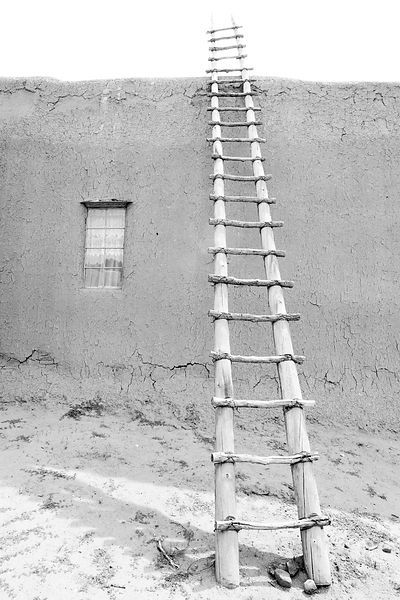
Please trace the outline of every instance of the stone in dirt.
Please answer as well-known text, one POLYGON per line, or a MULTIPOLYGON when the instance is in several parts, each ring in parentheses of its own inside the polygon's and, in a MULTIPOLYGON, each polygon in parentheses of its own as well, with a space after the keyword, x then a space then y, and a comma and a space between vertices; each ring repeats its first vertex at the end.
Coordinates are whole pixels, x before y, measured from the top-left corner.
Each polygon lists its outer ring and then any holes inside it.
POLYGON ((304 583, 303 585, 305 593, 310 595, 316 593, 317 591, 317 587, 315 583, 312 579, 307 579, 304 583))
POLYGON ((274 575, 277 582, 281 587, 290 588, 292 585, 292 581, 290 575, 287 571, 278 568, 277 570, 276 568, 274 575))
POLYGON ((289 560, 288 560, 286 564, 287 570, 292 578, 293 577, 298 573, 298 572, 300 568, 298 563, 294 558, 289 560))
POLYGON ((275 574, 275 572, 277 569, 286 570, 286 566, 284 562, 279 562, 281 563, 273 563, 269 565, 268 570, 268 572, 273 578, 275 574))
POLYGON ((378 548, 378 544, 377 543, 369 542, 371 543, 367 543, 365 547, 366 550, 370 551, 374 550, 378 548))
POLYGON ((187 549, 188 545, 188 540, 184 538, 166 538, 161 541, 162 547, 169 556, 174 556, 183 553, 187 549))
POLYGON ((298 555, 300 556, 295 556, 293 559, 297 564, 299 566, 299 570, 304 570, 305 568, 304 563, 304 559, 303 555, 298 555))

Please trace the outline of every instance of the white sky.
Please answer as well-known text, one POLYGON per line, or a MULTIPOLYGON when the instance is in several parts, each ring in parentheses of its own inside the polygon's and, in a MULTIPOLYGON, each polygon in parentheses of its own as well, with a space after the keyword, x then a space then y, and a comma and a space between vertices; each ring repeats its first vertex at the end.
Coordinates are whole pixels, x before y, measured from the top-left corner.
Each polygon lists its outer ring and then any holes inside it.
POLYGON ((207 67, 208 45, 206 31, 214 8, 214 26, 229 26, 232 12, 237 23, 245 26, 248 59, 247 64, 254 67, 257 75, 328 81, 400 81, 400 0, 216 0, 139 0, 28 0, 2 0, 1 5, 0 57, 0 76, 45 76, 72 80, 146 77, 203 76, 207 67))

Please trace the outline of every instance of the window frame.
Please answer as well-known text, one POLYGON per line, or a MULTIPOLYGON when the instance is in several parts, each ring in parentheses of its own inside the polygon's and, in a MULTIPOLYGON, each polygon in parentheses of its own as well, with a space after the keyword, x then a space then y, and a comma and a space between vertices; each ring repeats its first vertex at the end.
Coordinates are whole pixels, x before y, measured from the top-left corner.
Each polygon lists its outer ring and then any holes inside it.
MULTIPOLYGON (((95 290, 112 291, 121 290, 123 285, 124 262, 125 248, 125 238, 127 226, 127 209, 131 201, 119 200, 110 198, 110 199, 85 200, 80 203, 86 208, 85 221, 84 241, 83 248, 83 286, 85 290, 95 290), (107 270, 120 270, 120 285, 116 286, 107 286, 103 285, 99 286, 88 286, 86 276, 86 260, 88 247, 87 246, 88 229, 87 222, 88 224, 89 209, 100 210, 110 209, 108 208, 120 208, 124 209, 124 227, 113 227, 109 229, 123 229, 123 239, 121 248, 122 252, 122 264, 121 268, 111 267, 93 267, 93 269, 98 269, 102 274, 107 270)), ((102 229, 107 230, 106 226, 103 227, 89 229, 102 229)), ((104 248, 99 248, 99 250, 103 249, 104 252, 107 248, 105 245, 104 248)))

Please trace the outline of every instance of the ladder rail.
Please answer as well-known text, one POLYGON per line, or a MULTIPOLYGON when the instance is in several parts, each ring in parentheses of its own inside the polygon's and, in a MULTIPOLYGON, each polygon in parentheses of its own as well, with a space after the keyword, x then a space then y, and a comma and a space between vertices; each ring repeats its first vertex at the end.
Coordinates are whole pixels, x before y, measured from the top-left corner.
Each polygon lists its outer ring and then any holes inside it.
MULTIPOLYGON (((216 553, 216 577, 218 582, 227 587, 237 587, 239 583, 239 554, 238 531, 216 531, 215 545, 216 553)), ((231 463, 215 464, 215 521, 224 520, 227 515, 236 515, 235 465, 231 463)), ((222 452, 234 452, 234 410, 230 407, 217 407, 215 413, 215 450, 222 452)), ((225 398, 233 395, 233 386, 231 361, 225 359, 219 361, 215 366, 215 380, 214 391, 216 397, 225 398)), ((229 322, 224 319, 214 323, 215 349, 222 349, 230 354, 229 322)), ((226 219, 225 202, 223 198, 225 191, 224 179, 217 177, 213 181, 214 193, 218 198, 214 203, 214 219, 226 219)), ((219 283, 214 286, 214 311, 228 311, 228 285, 224 283, 219 283)), ((222 276, 228 276, 228 264, 227 255, 223 253, 214 254, 214 274, 222 276)), ((214 226, 214 238, 215 246, 226 247, 226 227, 222 224, 214 226)), ((218 96, 211 97, 212 115, 219 121, 219 101, 218 96)), ((215 159, 214 164, 214 174, 224 175, 224 164, 222 159, 215 159)), ((218 73, 213 71, 211 90, 218 93, 218 73)), ((221 140, 217 139, 213 144, 213 152, 222 155, 223 151, 221 140)), ((221 138, 221 128, 220 124, 214 124, 212 134, 213 138, 221 138)))
MULTIPOLYGON (((307 572, 317 585, 331 585, 331 576, 326 533, 320 526, 301 530, 304 559, 307 572)), ((320 514, 321 511, 317 487, 311 463, 299 463, 291 466, 293 482, 299 519, 303 519, 312 514, 320 514)), ((296 407, 284 413, 286 434, 289 452, 294 454, 303 451, 310 452, 310 445, 306 427, 304 411, 301 407, 296 407)), ((291 397, 302 398, 296 364, 291 360, 277 364, 282 398, 291 397)), ((293 346, 290 331, 290 326, 287 320, 280 320, 272 324, 274 343, 277 354, 293 354, 293 346)), ((268 300, 271 313, 287 313, 282 288, 278 286, 270 286, 268 290, 268 300)), ((281 279, 280 271, 277 257, 270 253, 263 259, 266 277, 273 279, 281 279)), ((273 228, 263 228, 260 232, 262 248, 266 250, 276 250, 273 228)), ((257 205, 259 221, 272 219, 269 203, 263 202, 257 205)), ((255 121, 252 96, 248 95, 245 99, 248 121, 255 121)), ((261 179, 256 182, 256 193, 260 196, 268 195, 266 181, 261 179)), ((254 176, 262 176, 264 172, 262 163, 256 160, 252 162, 254 176)), ((261 149, 258 141, 252 141, 251 146, 251 155, 255 157, 260 155, 261 149)), ((251 124, 248 128, 248 138, 258 138, 257 125, 251 124)), ((251 84, 247 81, 243 85, 244 92, 251 91, 251 84)))

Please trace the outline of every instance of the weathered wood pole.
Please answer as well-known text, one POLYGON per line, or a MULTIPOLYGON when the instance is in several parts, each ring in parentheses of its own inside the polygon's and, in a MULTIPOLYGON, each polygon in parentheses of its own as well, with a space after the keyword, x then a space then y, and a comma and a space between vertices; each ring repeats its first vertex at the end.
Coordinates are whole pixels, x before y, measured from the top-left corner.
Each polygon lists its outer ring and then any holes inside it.
MULTIPOLYGON (((238 532, 230 530, 216 532, 216 560, 215 567, 217 582, 230 589, 239 586, 239 559, 238 532)), ((232 463, 215 464, 215 521, 225 520, 227 516, 236 516, 235 467, 232 463)), ((215 412, 215 451, 220 452, 234 452, 234 418, 233 407, 216 407, 215 412)), ((215 397, 222 399, 233 396, 233 387, 231 367, 231 361, 226 359, 215 362, 215 397)), ((215 350, 230 353, 229 325, 227 319, 218 319, 214 321, 215 350)), ((228 312, 228 286, 224 283, 215 283, 214 288, 214 310, 221 312, 228 312)), ((214 274, 227 277, 228 273, 227 257, 225 253, 219 252, 214 255, 214 274)), ((226 248, 226 227, 222 224, 214 226, 214 246, 226 248)), ((226 219, 225 200, 217 199, 214 203, 214 219, 226 219)), ((214 178, 214 193, 218 198, 224 195, 224 180, 220 178, 214 178)), ((220 121, 218 97, 212 97, 212 121, 220 121)), ((214 159, 214 174, 224 174, 224 169, 222 159, 214 159)), ((222 143, 218 140, 213 143, 213 153, 222 155, 222 143)), ((212 81, 211 92, 218 92, 217 73, 213 72, 212 81)), ((221 125, 214 125, 212 134, 214 139, 221 137, 221 125)))
MULTIPOLYGON (((324 586, 332 584, 327 540, 324 528, 315 526, 301 531, 301 535, 305 565, 308 576, 314 580, 317 585, 324 586)), ((292 464, 291 469, 299 519, 321 514, 318 492, 311 462, 292 464)), ((288 449, 291 454, 311 451, 306 428, 304 412, 302 407, 295 407, 284 411, 288 449)), ((282 398, 302 398, 296 365, 292 360, 278 363, 278 369, 282 398)), ((293 354, 289 323, 284 319, 272 324, 276 354, 293 354)), ((269 307, 272 313, 286 313, 286 308, 281 286, 276 285, 268 288, 269 307)), ((281 279, 277 257, 270 254, 264 258, 265 272, 268 279, 281 279)), ((272 228, 264 227, 260 230, 262 247, 266 250, 276 250, 272 228)), ((268 202, 259 202, 258 207, 258 216, 260 221, 268 221, 272 219, 268 202)), ((260 199, 268 197, 266 182, 260 179, 256 184, 257 195, 260 199)), ((254 121, 253 100, 251 96, 246 96, 247 121, 254 121)), ((264 170, 261 161, 253 160, 253 175, 264 175, 264 170)), ((254 141, 250 144, 252 157, 260 156, 261 151, 259 142, 254 141)), ((249 125, 248 130, 249 138, 258 138, 256 125, 249 125)), ((244 82, 244 91, 250 91, 250 82, 244 82)), ((246 77, 246 71, 242 71, 242 77, 246 77)))

